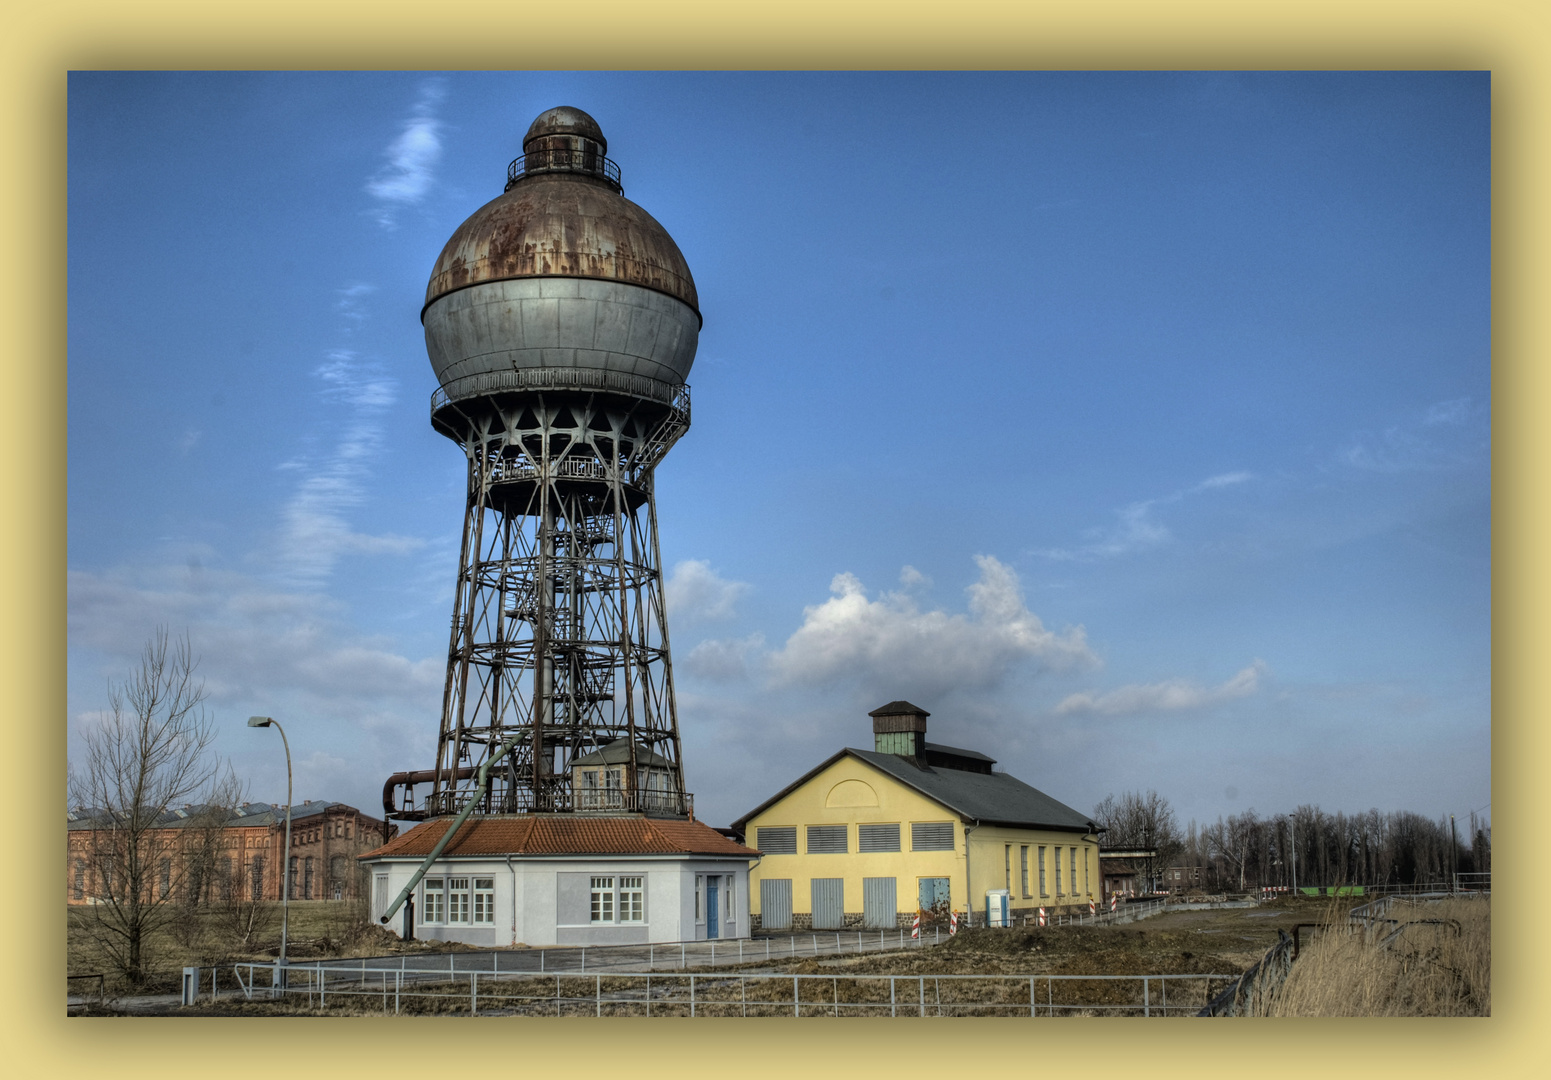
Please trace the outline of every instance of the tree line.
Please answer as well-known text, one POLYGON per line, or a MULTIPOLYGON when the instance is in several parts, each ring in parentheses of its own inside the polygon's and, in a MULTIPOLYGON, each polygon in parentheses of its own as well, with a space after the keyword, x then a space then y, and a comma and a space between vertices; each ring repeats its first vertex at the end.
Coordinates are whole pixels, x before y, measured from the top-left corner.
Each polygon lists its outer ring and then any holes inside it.
POLYGON ((1473 811, 1464 822, 1453 821, 1446 815, 1436 820, 1408 811, 1327 812, 1316 805, 1303 805, 1290 812, 1261 817, 1253 808, 1201 827, 1193 819, 1183 831, 1167 799, 1152 790, 1108 797, 1094 808, 1094 821, 1107 830, 1101 835, 1103 847, 1157 849, 1155 865, 1148 868, 1149 878, 1170 866, 1198 867, 1209 886, 1247 891, 1269 886, 1414 885, 1451 882, 1453 875, 1491 872, 1491 825, 1473 811))

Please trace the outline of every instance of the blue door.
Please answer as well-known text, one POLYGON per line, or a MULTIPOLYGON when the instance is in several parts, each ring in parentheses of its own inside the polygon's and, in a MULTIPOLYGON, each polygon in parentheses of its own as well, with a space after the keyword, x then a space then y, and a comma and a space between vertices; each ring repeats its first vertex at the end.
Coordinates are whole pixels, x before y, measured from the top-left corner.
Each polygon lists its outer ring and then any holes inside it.
POLYGON ((719 879, 713 875, 707 879, 707 939, 715 939, 719 937, 719 879))

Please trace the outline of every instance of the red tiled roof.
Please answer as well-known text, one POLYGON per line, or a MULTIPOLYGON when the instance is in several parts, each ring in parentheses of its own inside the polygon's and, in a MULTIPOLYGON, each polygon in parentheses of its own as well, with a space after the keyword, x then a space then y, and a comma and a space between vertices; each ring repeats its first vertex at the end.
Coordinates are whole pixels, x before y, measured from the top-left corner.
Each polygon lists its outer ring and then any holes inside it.
MULTIPOLYGON (((737 856, 752 859, 759 853, 729 839, 699 821, 662 820, 632 817, 519 816, 472 817, 442 852, 444 856, 474 856, 572 854, 620 855, 660 854, 737 856)), ((447 819, 423 823, 359 858, 428 855, 450 825, 447 819)))

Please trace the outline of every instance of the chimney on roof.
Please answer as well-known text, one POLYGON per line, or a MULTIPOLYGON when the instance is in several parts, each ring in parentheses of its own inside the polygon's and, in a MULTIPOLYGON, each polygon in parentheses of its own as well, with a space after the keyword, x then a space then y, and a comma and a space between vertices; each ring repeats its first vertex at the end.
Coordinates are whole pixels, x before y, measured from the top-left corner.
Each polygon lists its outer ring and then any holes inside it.
POLYGON ((926 720, 930 713, 904 700, 896 700, 868 713, 872 717, 876 752, 920 759, 925 759, 926 720))

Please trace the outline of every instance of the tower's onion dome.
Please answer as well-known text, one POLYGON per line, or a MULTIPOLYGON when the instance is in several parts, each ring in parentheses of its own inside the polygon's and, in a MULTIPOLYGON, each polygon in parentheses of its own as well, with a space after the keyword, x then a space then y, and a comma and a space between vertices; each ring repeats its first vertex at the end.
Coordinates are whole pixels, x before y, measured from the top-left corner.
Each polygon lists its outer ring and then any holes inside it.
POLYGON ((684 383, 694 358, 701 322, 695 285, 685 260, 667 231, 643 209, 622 196, 617 166, 603 155, 607 145, 595 120, 580 109, 560 107, 539 115, 523 140, 524 155, 511 164, 506 192, 477 210, 453 233, 433 267, 422 315, 430 358, 445 393, 453 399, 538 385, 627 388, 643 378, 657 385, 643 392, 655 397, 684 383))

